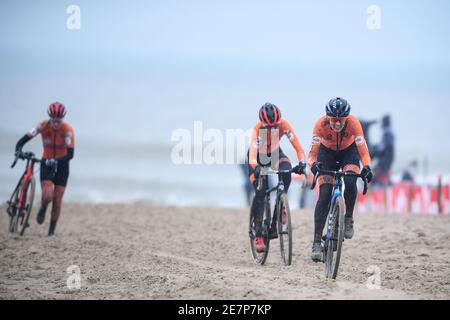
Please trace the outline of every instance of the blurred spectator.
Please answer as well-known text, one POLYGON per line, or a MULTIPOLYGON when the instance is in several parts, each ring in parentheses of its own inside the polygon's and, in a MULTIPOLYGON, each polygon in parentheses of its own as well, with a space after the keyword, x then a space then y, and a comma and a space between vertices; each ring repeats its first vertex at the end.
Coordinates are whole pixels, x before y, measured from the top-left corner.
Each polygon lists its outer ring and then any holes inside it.
POLYGON ((251 206, 251 200, 253 189, 252 185, 251 185, 249 177, 248 165, 244 163, 245 164, 240 164, 240 167, 242 171, 244 178, 244 185, 243 185, 247 203, 247 205, 251 206))
POLYGON ((385 115, 382 119, 382 139, 380 143, 373 146, 371 155, 373 159, 378 159, 377 163, 374 169, 374 185, 376 185, 384 187, 390 185, 391 169, 394 160, 395 152, 394 146, 395 140, 395 136, 391 126, 391 120, 390 115, 385 115))
POLYGON ((365 138, 369 151, 369 152, 372 156, 372 145, 370 136, 369 131, 370 127, 376 123, 377 121, 378 120, 374 120, 368 121, 360 119, 360 121, 363 131, 365 138))
POLYGON ((300 209, 304 209, 307 208, 307 204, 308 198, 311 194, 312 192, 311 187, 313 180, 314 177, 312 173, 308 173, 307 178, 304 175, 300 176, 299 180, 302 185, 300 189, 299 206, 300 209))
POLYGON ((414 160, 406 166, 403 171, 402 176, 402 182, 410 182, 414 184, 415 181, 414 177, 417 171, 418 165, 418 161, 416 160, 414 160))

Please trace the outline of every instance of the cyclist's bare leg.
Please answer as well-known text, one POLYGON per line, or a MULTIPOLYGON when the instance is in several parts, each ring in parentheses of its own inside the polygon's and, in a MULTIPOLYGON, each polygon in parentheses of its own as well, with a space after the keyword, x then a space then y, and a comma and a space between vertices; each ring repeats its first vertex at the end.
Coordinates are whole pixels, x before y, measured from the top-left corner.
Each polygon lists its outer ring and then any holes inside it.
POLYGON ((54 195, 54 185, 52 181, 46 180, 41 183, 42 193, 42 198, 41 205, 45 207, 47 207, 50 202, 52 202, 54 195))
POLYGON ((54 185, 52 181, 48 180, 44 180, 41 184, 42 191, 41 206, 37 215, 37 222, 38 224, 42 224, 44 222, 45 218, 45 214, 48 206, 51 201, 52 203, 54 192, 54 185))
POLYGON ((63 186, 56 185, 54 190, 53 201, 49 231, 49 235, 53 235, 56 225, 60 215, 62 204, 62 200, 64 195, 65 189, 65 187, 63 186))

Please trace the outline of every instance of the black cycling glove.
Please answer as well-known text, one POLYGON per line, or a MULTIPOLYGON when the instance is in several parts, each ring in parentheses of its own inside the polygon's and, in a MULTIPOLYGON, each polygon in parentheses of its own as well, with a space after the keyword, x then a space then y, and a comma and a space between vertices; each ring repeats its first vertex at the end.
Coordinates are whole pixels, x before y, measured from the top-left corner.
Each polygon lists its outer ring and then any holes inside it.
POLYGON ((366 178, 368 183, 370 183, 371 182, 373 178, 373 174, 371 169, 370 166, 365 166, 361 171, 361 175, 366 178))
POLYGON ((293 168, 293 172, 296 172, 294 173, 301 175, 299 174, 304 174, 305 172, 306 167, 306 163, 304 161, 300 161, 298 165, 297 166, 293 168))

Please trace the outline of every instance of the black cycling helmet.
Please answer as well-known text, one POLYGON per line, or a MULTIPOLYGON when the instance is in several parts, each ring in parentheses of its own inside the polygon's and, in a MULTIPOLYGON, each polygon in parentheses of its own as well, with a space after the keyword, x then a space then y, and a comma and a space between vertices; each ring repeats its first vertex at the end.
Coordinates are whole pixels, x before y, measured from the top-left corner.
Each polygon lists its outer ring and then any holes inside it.
POLYGON ((271 103, 265 103, 260 109, 259 114, 259 118, 260 120, 264 125, 273 126, 279 123, 281 119, 281 112, 279 108, 275 105, 271 103))
POLYGON ((328 116, 335 117, 346 117, 350 114, 351 108, 350 104, 344 99, 339 97, 338 97, 331 99, 326 106, 326 113, 328 116))

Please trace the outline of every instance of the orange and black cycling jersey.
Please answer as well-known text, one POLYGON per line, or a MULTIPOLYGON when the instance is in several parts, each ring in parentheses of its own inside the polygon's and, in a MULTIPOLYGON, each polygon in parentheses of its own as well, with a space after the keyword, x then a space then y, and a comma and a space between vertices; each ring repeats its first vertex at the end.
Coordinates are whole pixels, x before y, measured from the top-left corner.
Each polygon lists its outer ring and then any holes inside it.
POLYGON ((74 150, 75 142, 74 131, 72 127, 66 122, 62 122, 60 126, 57 130, 54 129, 50 121, 46 120, 47 121, 42 121, 34 128, 27 134, 31 137, 34 137, 39 134, 41 134, 44 149, 42 157, 44 159, 58 158, 62 158, 66 156, 69 148, 74 150))
POLYGON ((278 150, 280 146, 280 141, 283 136, 286 135, 297 153, 297 157, 299 161, 304 161, 305 157, 304 151, 290 124, 286 120, 282 119, 276 127, 266 127, 260 122, 257 123, 253 129, 250 144, 249 159, 249 163, 252 168, 255 168, 257 164, 257 157, 258 153, 263 154, 270 154, 276 150, 278 150))
POLYGON ((311 167, 317 160, 320 145, 324 145, 325 147, 334 151, 339 151, 347 149, 355 142, 363 166, 369 166, 371 163, 371 159, 361 125, 359 121, 356 117, 349 115, 346 120, 344 127, 341 132, 336 132, 331 128, 329 120, 327 116, 322 116, 316 123, 314 127, 311 149, 308 160, 308 163, 311 167))

